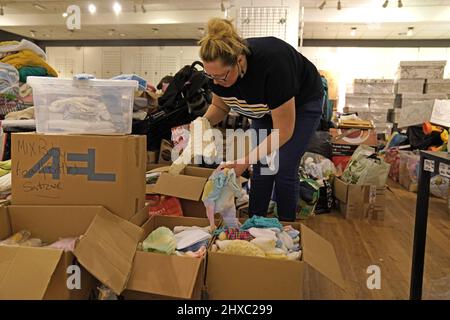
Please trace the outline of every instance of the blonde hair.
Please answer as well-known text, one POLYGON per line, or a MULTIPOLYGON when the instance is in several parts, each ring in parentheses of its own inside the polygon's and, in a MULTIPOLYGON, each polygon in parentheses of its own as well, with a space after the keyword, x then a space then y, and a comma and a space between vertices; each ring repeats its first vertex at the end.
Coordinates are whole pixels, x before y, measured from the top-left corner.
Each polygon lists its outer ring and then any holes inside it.
POLYGON ((234 65, 237 61, 239 55, 244 54, 249 54, 250 52, 246 41, 239 36, 231 21, 229 20, 218 18, 209 19, 207 26, 207 33, 198 43, 200 46, 200 56, 203 61, 210 62, 220 60, 226 65, 234 65))

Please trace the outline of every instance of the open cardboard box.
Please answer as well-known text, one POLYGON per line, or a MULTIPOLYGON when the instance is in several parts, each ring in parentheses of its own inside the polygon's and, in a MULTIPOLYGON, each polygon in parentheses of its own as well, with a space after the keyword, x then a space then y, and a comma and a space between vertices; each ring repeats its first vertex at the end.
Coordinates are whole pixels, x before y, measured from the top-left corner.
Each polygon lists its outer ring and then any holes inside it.
MULTIPOLYGON (((214 171, 214 169, 204 168, 192 166, 188 166, 182 171, 180 175, 173 175, 168 173, 169 167, 162 165, 150 165, 150 172, 161 172, 161 175, 155 185, 147 185, 146 190, 146 194, 160 194, 179 198, 184 215, 187 216, 203 218, 207 217, 205 207, 201 199, 204 187, 208 179, 214 171)), ((240 182, 244 183, 247 179, 240 177, 240 182)))
MULTIPOLYGON (((134 299, 138 300, 149 299, 193 299, 197 300, 201 299, 204 285, 206 262, 206 257, 200 258, 185 257, 173 255, 168 255, 143 251, 137 251, 135 257, 131 274, 127 287, 123 294, 125 299, 134 299)), ((146 222, 143 226, 144 232, 141 239, 142 242, 153 231, 159 227, 163 226, 172 230, 176 226, 196 226, 203 227, 209 225, 209 220, 205 218, 183 217, 159 216, 155 215, 146 222)), ((216 219, 216 225, 220 226, 220 221, 216 219)), ((209 247, 213 241, 210 241, 209 247)))
POLYGON ((334 180, 334 192, 335 196, 339 201, 340 210, 346 219, 370 219, 383 220, 384 218, 386 203, 386 196, 385 198, 386 187, 379 187, 367 185, 361 185, 349 184, 337 177, 334 180))
POLYGON ((300 239, 302 246, 302 258, 298 261, 279 260, 266 258, 233 255, 208 251, 206 281, 207 291, 210 299, 215 300, 296 300, 303 299, 308 275, 316 270, 344 290, 344 282, 334 249, 331 244, 316 233, 301 223, 281 223, 285 225, 290 225, 300 231, 300 239))
MULTIPOLYGON (((32 237, 41 239, 47 243, 53 243, 61 238, 83 236, 78 242, 73 253, 66 253, 62 250, 47 248, 13 247, 0 246, 0 299, 87 299, 96 285, 93 276, 113 290, 116 294, 120 294, 125 287, 129 277, 136 249, 143 231, 140 227, 113 214, 103 207, 99 206, 11 206, 0 208, 0 239, 4 239, 16 232, 25 229, 31 231, 32 237), (74 256, 81 266, 81 290, 70 290, 67 286, 68 278, 67 267, 73 264, 74 256)), ((142 222, 143 211, 141 215, 135 215, 135 222, 142 222)))

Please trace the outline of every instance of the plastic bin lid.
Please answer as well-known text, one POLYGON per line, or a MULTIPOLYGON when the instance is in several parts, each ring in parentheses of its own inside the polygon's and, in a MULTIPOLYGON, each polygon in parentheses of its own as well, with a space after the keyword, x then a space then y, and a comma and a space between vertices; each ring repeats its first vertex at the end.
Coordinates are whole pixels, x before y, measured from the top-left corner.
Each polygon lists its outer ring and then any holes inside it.
POLYGON ((94 86, 115 87, 127 87, 138 88, 138 81, 134 80, 119 80, 99 79, 77 80, 66 78, 43 77, 29 76, 26 83, 32 87, 35 85, 37 86, 42 85, 64 85, 71 86, 78 83, 81 84, 85 84, 94 86))

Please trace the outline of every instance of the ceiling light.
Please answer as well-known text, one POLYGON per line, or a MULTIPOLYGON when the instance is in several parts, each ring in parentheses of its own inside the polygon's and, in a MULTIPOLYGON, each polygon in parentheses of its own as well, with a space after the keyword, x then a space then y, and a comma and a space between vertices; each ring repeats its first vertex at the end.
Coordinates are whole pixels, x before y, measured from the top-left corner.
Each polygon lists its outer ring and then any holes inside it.
POLYGON ((121 38, 122 37, 125 37, 127 35, 123 33, 120 33, 121 38))
POLYGON ((3 5, 0 5, 0 16, 3 16, 4 14, 4 9, 3 5))
POLYGON ((33 3, 33 6, 37 9, 43 11, 47 10, 48 9, 44 6, 37 3, 33 3))
POLYGON ((413 36, 413 33, 414 27, 408 27, 408 31, 407 31, 406 35, 409 37, 413 36))
POLYGON ((154 34, 157 34, 159 30, 158 28, 152 28, 154 34))
POLYGON ((68 14, 69 13, 66 12, 62 13, 62 16, 65 18, 69 17, 68 16, 68 14))
POLYGON ((114 29, 110 29, 109 31, 108 29, 108 34, 109 36, 113 36, 113 35, 115 31, 114 29))
POLYGON ((398 8, 402 8, 403 6, 402 0, 398 0, 398 8))
POLYGON ((95 14, 96 12, 96 6, 93 4, 89 4, 88 9, 91 14, 95 14))
POLYGON ((326 0, 324 0, 319 6, 318 8, 321 10, 323 10, 323 9, 326 4, 326 0))
POLYGON ((35 38, 36 36, 36 32, 34 30, 30 30, 30 33, 31 37, 35 38))
POLYGON ((50 38, 50 34, 44 34, 44 37, 49 38, 50 38))
POLYGON ((337 10, 341 10, 342 9, 341 2, 342 1, 338 0, 337 6, 337 10))
POLYGON ((356 27, 352 27, 351 30, 350 34, 352 37, 356 36, 356 32, 357 28, 356 27))
POLYGON ((141 4, 141 9, 143 14, 144 13, 145 15, 146 11, 144 4, 141 4))
POLYGON ((122 6, 117 2, 115 2, 113 6, 113 9, 116 15, 120 14, 120 13, 122 10, 122 6))
POLYGON ((387 0, 383 3, 382 7, 385 8, 388 6, 389 2, 389 0, 387 0))

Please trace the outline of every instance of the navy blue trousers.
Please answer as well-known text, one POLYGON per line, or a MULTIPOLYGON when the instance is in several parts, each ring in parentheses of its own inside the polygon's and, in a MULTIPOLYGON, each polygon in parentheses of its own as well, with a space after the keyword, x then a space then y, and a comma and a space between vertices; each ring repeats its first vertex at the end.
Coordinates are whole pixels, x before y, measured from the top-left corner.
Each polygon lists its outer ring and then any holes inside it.
MULTIPOLYGON (((298 170, 301 159, 305 152, 308 145, 309 141, 318 127, 322 112, 322 106, 323 98, 306 103, 296 108, 295 128, 292 136, 289 141, 282 146, 277 152, 278 160, 278 165, 276 173, 268 175, 261 171, 262 167, 268 166, 260 163, 253 165, 253 173, 251 180, 249 207, 249 212, 250 216, 256 215, 261 216, 266 216, 274 184, 275 182, 275 194, 277 205, 277 210, 280 220, 287 221, 294 221, 296 217, 296 211, 299 195, 299 185, 298 170)), ((257 130, 262 129, 267 129, 269 134, 273 126, 271 117, 263 117, 265 118, 252 120, 252 128, 257 130)), ((261 143, 259 134, 258 134, 257 144, 261 143)))

